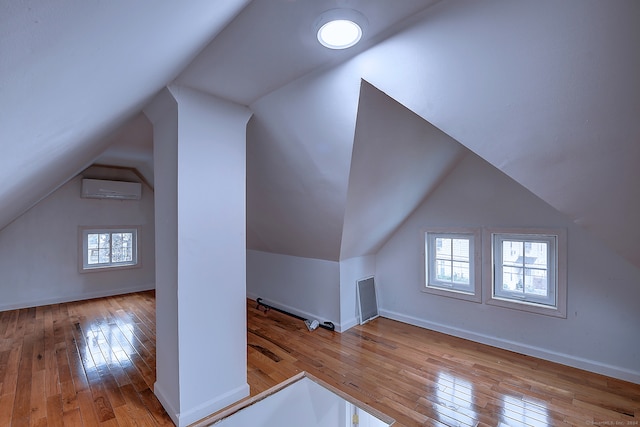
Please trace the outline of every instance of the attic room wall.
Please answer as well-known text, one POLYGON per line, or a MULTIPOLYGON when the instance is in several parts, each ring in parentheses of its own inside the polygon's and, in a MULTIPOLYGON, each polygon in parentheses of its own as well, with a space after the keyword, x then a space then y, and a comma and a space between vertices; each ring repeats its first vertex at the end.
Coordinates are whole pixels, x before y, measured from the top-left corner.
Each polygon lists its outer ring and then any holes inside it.
POLYGON ((263 252, 254 250, 247 250, 247 297, 252 299, 263 298, 267 303, 303 317, 316 319, 321 322, 330 321, 334 323, 339 331, 340 311, 340 264, 335 261, 330 261, 263 252))
POLYGON ((360 320, 359 317, 359 308, 357 298, 357 282, 362 279, 370 277, 375 275, 375 255, 366 255, 364 256, 351 258, 340 261, 340 320, 341 331, 344 331, 358 324, 360 320))
POLYGON ((469 152, 460 164, 405 222, 378 252, 376 259, 376 274, 381 310, 383 316, 495 346, 640 383, 640 344, 636 338, 640 315, 636 302, 640 300, 640 271, 537 197, 477 156, 469 152), (492 306, 420 292, 423 277, 421 257, 424 241, 420 231, 428 226, 519 227, 541 227, 566 228, 568 232, 568 317, 564 319, 492 306))
POLYGON ((0 231, 0 310, 29 307, 151 289, 155 288, 155 252, 153 192, 143 184, 141 201, 84 199, 80 197, 82 176, 77 176, 0 231), (140 225, 139 246, 140 268, 83 273, 79 273, 79 226, 105 226, 109 225, 140 225))

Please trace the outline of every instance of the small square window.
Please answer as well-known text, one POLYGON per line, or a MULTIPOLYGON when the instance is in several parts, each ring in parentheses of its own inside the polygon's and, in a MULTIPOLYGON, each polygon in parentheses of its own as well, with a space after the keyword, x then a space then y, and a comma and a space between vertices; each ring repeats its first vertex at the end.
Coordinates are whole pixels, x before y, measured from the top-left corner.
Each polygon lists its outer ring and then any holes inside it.
POLYGON ((136 228, 116 229, 93 229, 83 228, 81 232, 82 248, 82 269, 85 270, 120 267, 129 267, 138 265, 138 254, 137 247, 138 231, 136 228))
POLYGON ((491 260, 491 265, 486 266, 487 276, 484 281, 490 289, 485 294, 486 303, 494 305, 560 317, 566 317, 566 234, 563 230, 520 230, 488 230, 485 240, 486 250, 486 260, 491 260))
POLYGON ((454 229, 437 230, 433 229, 424 231, 424 282, 423 291, 430 293, 458 298, 477 302, 481 302, 480 285, 480 264, 479 260, 480 252, 480 232, 476 230, 464 229, 454 229))
POLYGON ((501 297, 556 307, 556 259, 557 237, 553 235, 530 235, 494 234, 494 258, 496 267, 494 295, 501 297))

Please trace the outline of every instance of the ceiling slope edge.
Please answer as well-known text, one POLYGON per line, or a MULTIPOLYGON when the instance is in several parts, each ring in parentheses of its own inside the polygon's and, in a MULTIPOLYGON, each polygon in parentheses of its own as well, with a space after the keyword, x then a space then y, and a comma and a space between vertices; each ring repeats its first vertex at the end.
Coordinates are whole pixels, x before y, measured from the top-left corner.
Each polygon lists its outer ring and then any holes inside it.
POLYGON ((451 171, 467 151, 461 144, 372 85, 362 81, 349 178, 341 247, 340 260, 374 254, 451 171))
POLYGON ((1 230, 85 168, 108 147, 108 136, 139 111, 155 92, 176 76, 196 55, 246 4, 249 0, 224 0, 213 5, 205 0, 198 0, 189 5, 144 0, 139 2, 103 2, 65 3, 64 7, 43 2, 26 5, 17 2, 0 19, 3 35, 0 45, 3 56, 0 79, 3 95, 0 99, 0 140, 11 142, 2 145, 0 153, 0 201, 3 207, 0 213, 1 230), (144 31, 139 30, 141 21, 145 22, 144 31))
POLYGON ((13 183, 21 186, 22 191, 10 191, 0 192, 0 199, 5 207, 0 218, 0 232, 9 225, 95 163, 100 162, 103 154, 108 151, 108 147, 117 145, 121 141, 130 142, 134 136, 139 134, 136 130, 139 126, 140 116, 137 115, 127 121, 115 131, 103 137, 96 138, 67 152, 65 156, 34 169, 34 173, 29 181, 21 183, 13 183))

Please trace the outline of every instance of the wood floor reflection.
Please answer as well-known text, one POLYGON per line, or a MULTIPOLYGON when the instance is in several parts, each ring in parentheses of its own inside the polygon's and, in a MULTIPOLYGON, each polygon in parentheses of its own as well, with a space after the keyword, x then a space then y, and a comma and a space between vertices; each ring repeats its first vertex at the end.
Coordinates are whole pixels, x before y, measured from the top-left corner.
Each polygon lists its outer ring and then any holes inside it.
POLYGON ((248 301, 248 340, 249 380, 254 395, 300 371, 306 371, 359 400, 397 420, 396 426, 556 426, 563 425, 640 426, 640 385, 630 383, 452 337, 382 318, 351 329, 341 334, 321 329, 309 332, 303 322, 272 310, 267 313, 257 310, 255 302, 248 301))
POLYGON ((103 426, 108 427, 174 425, 152 392, 155 379, 155 297, 153 291, 133 294, 11 311, 0 312, 0 426, 103 426))
MULTIPOLYGON (((266 314, 256 308, 256 302, 248 300, 248 380, 253 396, 303 370, 398 420, 396 426, 503 426, 612 425, 635 426, 640 420, 640 386, 455 338, 385 319, 378 319, 340 334, 322 329, 309 332, 303 322, 272 310, 266 314)), ((155 375, 155 297, 153 291, 5 312, 0 312, 0 426, 143 426, 174 425, 152 392, 155 375)))

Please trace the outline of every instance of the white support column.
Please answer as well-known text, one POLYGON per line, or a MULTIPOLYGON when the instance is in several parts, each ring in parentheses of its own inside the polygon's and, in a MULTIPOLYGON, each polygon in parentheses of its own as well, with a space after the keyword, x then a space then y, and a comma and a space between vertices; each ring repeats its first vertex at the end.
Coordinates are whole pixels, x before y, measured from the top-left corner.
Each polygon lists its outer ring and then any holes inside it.
POLYGON ((154 125, 155 215, 156 223, 157 379, 154 392, 178 427, 188 425, 248 395, 249 389, 246 379, 246 240, 245 234, 246 126, 251 112, 246 108, 184 87, 172 86, 164 90, 144 111, 154 125))

